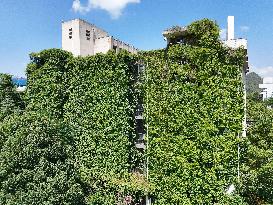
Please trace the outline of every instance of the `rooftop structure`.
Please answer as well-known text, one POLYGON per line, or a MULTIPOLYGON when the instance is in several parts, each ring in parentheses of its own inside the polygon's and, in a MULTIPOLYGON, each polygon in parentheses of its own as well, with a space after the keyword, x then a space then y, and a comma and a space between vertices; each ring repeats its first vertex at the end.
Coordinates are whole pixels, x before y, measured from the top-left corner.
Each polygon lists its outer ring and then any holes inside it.
POLYGON ((234 16, 228 16, 227 23, 227 29, 226 40, 224 42, 227 46, 231 48, 236 49, 240 47, 247 49, 247 39, 241 38, 235 38, 234 27, 234 16))
POLYGON ((188 34, 187 29, 187 27, 173 26, 175 27, 173 27, 169 29, 164 30, 162 34, 163 35, 165 40, 167 40, 167 44, 170 45, 168 44, 173 44, 183 42, 183 38, 188 34))
POLYGON ((248 44, 247 39, 241 38, 235 38, 234 27, 234 16, 228 16, 227 21, 227 29, 226 40, 223 41, 224 44, 229 47, 233 49, 236 49, 241 48, 245 49, 246 54, 245 63, 243 69, 244 67, 244 71, 246 74, 249 70, 248 59, 247 51, 248 47, 248 44))
POLYGON ((114 50, 118 52, 123 49, 129 52, 133 53, 137 53, 139 51, 135 47, 121 41, 109 35, 109 33, 99 28, 92 24, 80 19, 74 19, 66 22, 62 22, 62 49, 73 53, 74 56, 83 56, 94 55, 97 53, 106 53, 110 50, 114 50))

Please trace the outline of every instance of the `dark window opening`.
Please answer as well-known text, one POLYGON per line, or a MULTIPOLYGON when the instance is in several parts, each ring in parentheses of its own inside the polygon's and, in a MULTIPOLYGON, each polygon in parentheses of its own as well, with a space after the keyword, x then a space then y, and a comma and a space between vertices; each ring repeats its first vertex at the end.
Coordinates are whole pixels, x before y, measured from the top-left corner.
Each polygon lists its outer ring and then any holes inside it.
POLYGON ((70 28, 69 31, 69 39, 72 39, 72 28, 70 28))
POLYGON ((87 40, 90 40, 90 31, 88 30, 86 30, 86 36, 87 40))
POLYGON ((113 48, 113 49, 117 54, 118 50, 118 47, 114 45, 113 48))

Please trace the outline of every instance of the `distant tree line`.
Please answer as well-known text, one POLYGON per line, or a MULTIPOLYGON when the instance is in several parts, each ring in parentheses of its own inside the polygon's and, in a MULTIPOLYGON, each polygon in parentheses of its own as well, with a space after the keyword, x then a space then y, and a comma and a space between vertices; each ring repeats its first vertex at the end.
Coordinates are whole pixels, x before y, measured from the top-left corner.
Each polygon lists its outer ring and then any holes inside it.
POLYGON ((263 82, 262 78, 257 74, 255 72, 251 72, 246 75, 246 91, 248 94, 252 94, 257 93, 255 94, 260 94, 261 90, 259 87, 259 84, 262 84, 263 82))

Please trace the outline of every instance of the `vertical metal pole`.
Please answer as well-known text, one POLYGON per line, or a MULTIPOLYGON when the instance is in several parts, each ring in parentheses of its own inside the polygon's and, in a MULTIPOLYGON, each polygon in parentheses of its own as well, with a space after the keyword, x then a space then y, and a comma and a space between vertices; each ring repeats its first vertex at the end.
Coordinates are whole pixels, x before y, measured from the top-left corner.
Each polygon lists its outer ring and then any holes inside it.
MULTIPOLYGON (((237 153, 238 151, 238 157, 237 155, 238 159, 238 163, 237 170, 238 168, 237 172, 238 184, 240 181, 240 146, 238 142, 238 148, 237 153)), ((240 139, 239 135, 238 136, 240 139)))
MULTIPOLYGON (((146 107, 147 111, 146 110, 147 116, 147 123, 146 130, 147 128, 146 135, 146 152, 147 156, 146 161, 146 178, 148 182, 149 179, 149 157, 148 153, 149 143, 149 120, 148 122, 149 116, 149 107, 148 102, 149 98, 148 93, 150 93, 146 91, 146 103, 147 103, 146 107)), ((148 79, 149 81, 148 70, 148 62, 146 68, 146 72, 147 86, 149 82, 148 79)), ((146 198, 146 205, 150 205, 149 193, 147 193, 146 198)), ((149 89, 149 86, 148 87, 149 89)))
POLYGON ((246 105, 247 107, 246 103, 247 99, 246 98, 246 74, 244 68, 242 70, 242 78, 243 84, 244 100, 244 115, 242 125, 243 123, 243 128, 242 137, 246 137, 246 129, 247 125, 246 116, 246 105))
MULTIPOLYGON (((246 72, 243 66, 242 71, 242 76, 243 86, 244 98, 243 96, 244 100, 244 115, 242 124, 243 126, 242 137, 246 137, 247 119, 246 121, 247 109, 247 105, 246 88, 246 72)), ((240 145, 238 141, 237 150, 237 158, 238 158, 237 173, 238 183, 240 183, 240 145)), ((240 138, 240 134, 238 134, 238 138, 240 138)))

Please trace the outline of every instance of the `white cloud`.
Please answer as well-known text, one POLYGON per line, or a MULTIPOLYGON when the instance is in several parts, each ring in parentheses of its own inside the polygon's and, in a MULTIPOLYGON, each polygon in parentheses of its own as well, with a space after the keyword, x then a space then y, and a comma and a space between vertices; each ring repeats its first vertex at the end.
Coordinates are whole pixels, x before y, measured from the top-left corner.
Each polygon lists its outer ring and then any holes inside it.
POLYGON ((244 32, 248 32, 250 28, 247 26, 240 26, 241 31, 244 32))
POLYGON ((120 17, 124 8, 130 3, 140 3, 140 0, 88 0, 87 4, 86 5, 82 5, 80 1, 81 0, 74 0, 72 6, 73 11, 75 12, 86 13, 92 10, 93 9, 101 9, 106 11, 110 14, 113 19, 116 19, 120 17))
POLYGON ((226 38, 227 32, 226 28, 224 28, 220 30, 220 39, 225 40, 226 38))
POLYGON ((82 6, 80 0, 74 0, 72 6, 73 11, 76 12, 85 13, 89 11, 90 11, 91 7, 90 9, 89 6, 82 6))
POLYGON ((255 67, 251 67, 250 70, 250 72, 254 72, 261 76, 261 77, 266 78, 273 78, 273 66, 269 66, 260 68, 255 67))

